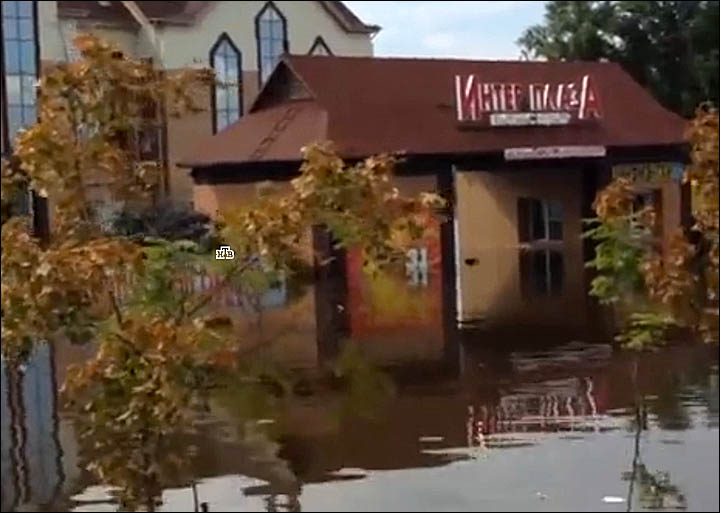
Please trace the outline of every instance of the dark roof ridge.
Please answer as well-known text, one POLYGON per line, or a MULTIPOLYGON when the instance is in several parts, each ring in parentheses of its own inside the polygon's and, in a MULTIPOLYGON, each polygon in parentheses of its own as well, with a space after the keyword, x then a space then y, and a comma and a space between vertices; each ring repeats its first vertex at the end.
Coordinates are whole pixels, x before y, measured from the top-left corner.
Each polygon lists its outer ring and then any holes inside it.
MULTIPOLYGON (((342 60, 353 60, 392 61, 415 62, 421 61, 428 62, 448 62, 490 64, 554 65, 567 64, 598 65, 620 66, 617 62, 611 61, 571 60, 554 61, 540 60, 482 59, 462 58, 458 57, 414 56, 382 56, 330 55, 323 58, 342 60)), ((301 54, 291 54, 286 57, 290 60, 302 60, 315 58, 316 56, 301 54)))

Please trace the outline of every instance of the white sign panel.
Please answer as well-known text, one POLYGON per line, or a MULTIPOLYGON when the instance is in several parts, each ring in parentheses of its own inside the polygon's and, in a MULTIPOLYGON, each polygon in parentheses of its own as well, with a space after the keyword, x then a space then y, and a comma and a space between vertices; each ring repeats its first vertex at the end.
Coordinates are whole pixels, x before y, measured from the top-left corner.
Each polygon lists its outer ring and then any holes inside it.
POLYGON ((455 76, 455 88, 457 119, 461 122, 480 122, 485 116, 495 113, 566 113, 578 120, 588 120, 602 118, 602 110, 599 96, 592 76, 586 75, 571 81, 536 83, 527 83, 489 82, 483 80, 481 74, 464 75, 455 76))
POLYGON ((550 126, 567 125, 571 123, 572 116, 569 112, 549 112, 535 113, 525 112, 523 113, 494 113, 490 115, 490 126, 550 126))
POLYGON ((566 158, 601 157, 606 157, 606 148, 603 146, 549 146, 545 147, 530 147, 508 148, 504 150, 504 156, 505 160, 553 159, 566 158))

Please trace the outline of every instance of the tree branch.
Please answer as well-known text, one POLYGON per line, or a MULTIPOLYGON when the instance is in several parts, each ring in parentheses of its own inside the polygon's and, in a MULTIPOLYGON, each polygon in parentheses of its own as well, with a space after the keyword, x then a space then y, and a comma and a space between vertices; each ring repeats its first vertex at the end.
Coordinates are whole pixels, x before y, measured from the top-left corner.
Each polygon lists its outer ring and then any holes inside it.
MULTIPOLYGON (((187 318, 191 317, 208 304, 213 298, 215 292, 220 289, 228 285, 231 279, 247 270, 251 265, 257 262, 257 259, 253 257, 248 259, 241 265, 234 269, 225 276, 221 282, 207 290, 200 298, 198 302, 194 306, 190 308, 182 315, 182 309, 181 314, 177 320, 179 323, 183 318, 187 318)), ((184 301, 183 303, 183 311, 184 309, 184 301)))
POLYGON ((108 290, 108 294, 110 298, 114 313, 116 317, 118 324, 122 325, 123 321, 123 317, 116 297, 112 290, 108 290))

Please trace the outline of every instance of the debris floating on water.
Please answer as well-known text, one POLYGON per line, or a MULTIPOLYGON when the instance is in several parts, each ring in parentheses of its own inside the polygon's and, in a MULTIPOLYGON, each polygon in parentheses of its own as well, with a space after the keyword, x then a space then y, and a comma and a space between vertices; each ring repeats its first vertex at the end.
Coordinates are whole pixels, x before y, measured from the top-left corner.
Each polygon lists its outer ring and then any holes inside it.
POLYGON ((421 436, 419 439, 420 442, 435 443, 444 441, 444 437, 440 436, 421 436))
POLYGON ((614 504, 621 503, 625 502, 625 499, 621 497, 615 496, 606 496, 601 500, 606 503, 610 503, 614 504))
POLYGON ((342 468, 338 470, 330 473, 330 475, 334 476, 343 477, 349 477, 364 476, 368 474, 364 469, 358 468, 342 468))

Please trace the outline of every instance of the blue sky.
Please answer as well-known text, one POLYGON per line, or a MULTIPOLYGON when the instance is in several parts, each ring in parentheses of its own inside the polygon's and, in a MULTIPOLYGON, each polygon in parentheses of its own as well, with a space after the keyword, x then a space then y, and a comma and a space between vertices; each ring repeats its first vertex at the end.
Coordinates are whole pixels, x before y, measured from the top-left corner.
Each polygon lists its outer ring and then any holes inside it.
POLYGON ((515 42, 526 27, 542 22, 545 1, 417 1, 347 1, 345 2, 363 21, 380 25, 384 28, 375 39, 375 55, 380 56, 396 56, 451 57, 486 59, 517 59, 521 53, 515 42))

